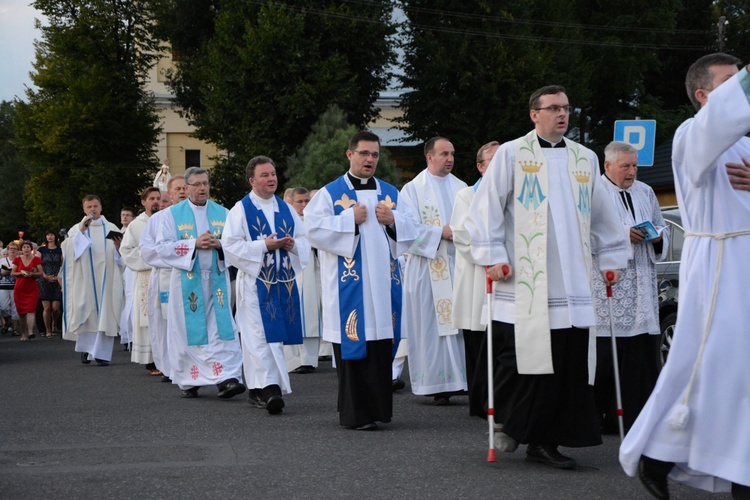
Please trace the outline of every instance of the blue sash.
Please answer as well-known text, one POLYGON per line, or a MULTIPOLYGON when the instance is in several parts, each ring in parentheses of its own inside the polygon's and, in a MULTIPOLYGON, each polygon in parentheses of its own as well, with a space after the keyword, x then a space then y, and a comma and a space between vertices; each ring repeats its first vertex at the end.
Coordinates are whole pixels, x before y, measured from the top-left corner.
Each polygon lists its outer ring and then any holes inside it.
MULTIPOLYGON (((353 258, 338 257, 338 284, 340 324, 342 329, 341 336, 341 353, 344 360, 366 359, 366 337, 364 325, 364 311, 362 281, 361 239, 357 245, 353 258)), ((392 356, 395 356, 400 340, 402 292, 400 269, 397 261, 390 254, 391 284, 391 315, 393 327, 393 341, 392 356)), ((334 202, 334 214, 339 215, 357 201, 356 192, 346 181, 345 175, 325 186, 334 202)), ((387 202, 392 209, 396 209, 398 198, 398 191, 394 186, 378 180, 378 202, 387 202)), ((383 228, 383 238, 389 238, 384 228, 383 228)), ((376 311, 376 315, 386 312, 376 311)))
MULTIPOLYGON (((302 344, 302 323, 300 299, 293 268, 287 251, 282 248, 265 253, 260 273, 256 281, 260 311, 267 343, 282 342, 287 345, 302 344), (277 267, 276 257, 281 265, 277 267)), ((242 200, 251 239, 254 241, 264 239, 273 233, 263 211, 255 207, 248 194, 242 200)), ((294 236, 294 219, 287 203, 276 197, 279 210, 274 213, 274 224, 277 234, 294 236)))
MULTIPOLYGON (((191 271, 181 271, 181 282, 183 309, 185 320, 188 345, 208 345, 208 331, 206 309, 201 280, 200 257, 196 257, 191 271)), ((209 298, 212 302, 217 324, 219 339, 227 341, 235 339, 228 290, 226 290, 226 278, 218 268, 218 253, 217 249, 212 249, 211 278, 212 294, 209 298)), ((175 221, 177 233, 177 239, 198 239, 194 214, 187 199, 170 208, 175 221)), ((215 237, 220 238, 225 223, 226 213, 225 208, 209 200, 207 204, 207 216, 209 229, 215 237)))

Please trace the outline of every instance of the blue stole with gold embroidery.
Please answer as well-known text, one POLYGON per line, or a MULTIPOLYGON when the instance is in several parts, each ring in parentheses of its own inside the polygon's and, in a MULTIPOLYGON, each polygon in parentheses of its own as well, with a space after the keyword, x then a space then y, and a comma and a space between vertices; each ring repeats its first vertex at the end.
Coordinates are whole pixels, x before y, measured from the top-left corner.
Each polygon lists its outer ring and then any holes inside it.
MULTIPOLYGON (((341 343, 342 360, 366 359, 366 337, 364 325, 364 307, 362 277, 361 240, 359 240, 353 258, 338 257, 338 287, 340 323, 342 328, 341 343)), ((401 336, 401 299, 402 295, 400 269, 397 261, 390 254, 391 284, 391 316, 394 336, 393 341, 392 356, 395 356, 401 336)), ((339 215, 357 202, 356 191, 346 182, 345 175, 325 186, 334 203, 334 214, 339 215)), ((377 195, 379 203, 389 203, 392 209, 396 208, 398 191, 394 186, 382 181, 378 181, 379 186, 377 195)), ((385 228, 383 228, 383 238, 388 238, 385 228)))
MULTIPOLYGON (((286 250, 281 248, 276 251, 267 252, 264 256, 262 266, 256 282, 260 311, 267 343, 282 342, 286 345, 302 344, 302 330, 300 298, 291 261, 286 250), (277 251, 280 265, 277 270, 276 253, 277 251)), ((253 241, 263 239, 270 236, 272 232, 264 213, 254 205, 249 194, 242 199, 250 236, 253 241)), ((287 203, 276 197, 279 210, 274 213, 275 232, 283 237, 287 235, 294 236, 294 219, 287 203)))
MULTIPOLYGON (((181 271, 181 287, 188 345, 208 345, 208 333, 206 309, 201 280, 200 257, 196 257, 191 271, 181 271)), ((218 253, 217 249, 212 249, 211 278, 212 294, 211 298, 217 324, 218 333, 221 340, 235 340, 228 294, 226 288, 226 279, 218 266, 218 253)), ((170 208, 175 221, 177 233, 177 240, 198 239, 194 214, 187 199, 170 208)), ((220 238, 225 223, 226 213, 225 208, 209 200, 207 204, 207 216, 209 228, 215 237, 220 238)))

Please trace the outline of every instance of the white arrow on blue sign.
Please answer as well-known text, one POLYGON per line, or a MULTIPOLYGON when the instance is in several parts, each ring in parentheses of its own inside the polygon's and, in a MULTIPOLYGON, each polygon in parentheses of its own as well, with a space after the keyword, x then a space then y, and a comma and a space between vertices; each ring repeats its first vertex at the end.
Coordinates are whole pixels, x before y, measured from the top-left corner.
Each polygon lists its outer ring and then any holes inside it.
POLYGON ((654 161, 656 120, 616 120, 614 130, 614 140, 625 142, 632 145, 638 151, 638 166, 653 166, 654 161))

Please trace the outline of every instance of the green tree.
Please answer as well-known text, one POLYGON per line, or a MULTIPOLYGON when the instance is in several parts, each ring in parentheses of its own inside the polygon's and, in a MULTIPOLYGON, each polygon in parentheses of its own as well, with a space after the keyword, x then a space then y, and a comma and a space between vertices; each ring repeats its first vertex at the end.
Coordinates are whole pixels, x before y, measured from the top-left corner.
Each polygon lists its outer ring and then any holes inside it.
POLYGON ((81 198, 90 192, 102 197, 105 216, 117 223, 121 205, 137 203, 139 191, 149 183, 149 172, 158 164, 154 152, 158 129, 153 98, 145 92, 143 85, 150 67, 155 61, 158 45, 150 36, 153 22, 148 2, 124 2, 120 0, 36 0, 32 5, 47 17, 48 25, 37 25, 42 37, 36 44, 36 54, 32 79, 38 90, 27 90, 28 102, 18 102, 17 143, 20 151, 28 160, 30 179, 26 187, 25 198, 29 222, 34 228, 70 226, 81 218, 81 198))
POLYGON ((394 57, 390 37, 394 30, 390 19, 392 7, 391 1, 345 2, 330 0, 285 0, 254 2, 236 0, 208 3, 197 0, 187 1, 163 0, 159 7, 160 27, 158 33, 171 43, 180 56, 169 79, 179 104, 200 138, 216 144, 229 155, 245 162, 255 155, 264 154, 281 163, 302 143, 320 114, 331 104, 337 104, 345 111, 348 121, 361 128, 377 115, 373 103, 387 82, 387 69, 394 57), (194 37, 174 20, 189 17, 184 24, 195 31, 194 37))
MULTIPOLYGON (((285 183, 287 188, 301 186, 311 189, 320 188, 340 176, 348 170, 348 165, 345 153, 348 147, 349 139, 358 131, 357 127, 348 123, 344 111, 336 106, 332 106, 320 116, 318 121, 312 127, 312 131, 305 141, 292 156, 287 159, 285 177, 289 180, 285 183)), ((400 188, 400 179, 397 174, 395 164, 391 161, 389 151, 385 148, 380 148, 381 155, 376 172, 376 176, 400 188)))
MULTIPOLYGON (((28 179, 28 172, 25 164, 18 154, 13 143, 15 135, 15 124, 16 110, 13 102, 3 101, 0 104, 0 212, 2 216, 0 224, 0 240, 7 242, 18 237, 18 230, 26 230, 26 215, 23 204, 24 187, 28 179)), ((30 233, 24 236, 31 239, 37 236, 30 233)))

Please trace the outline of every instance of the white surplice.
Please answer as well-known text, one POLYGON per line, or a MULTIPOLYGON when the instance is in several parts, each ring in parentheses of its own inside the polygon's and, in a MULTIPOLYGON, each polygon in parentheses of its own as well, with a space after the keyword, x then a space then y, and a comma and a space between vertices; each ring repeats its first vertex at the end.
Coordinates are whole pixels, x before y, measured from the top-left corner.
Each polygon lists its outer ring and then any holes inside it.
POLYGON ((418 179, 424 175, 432 186, 436 199, 424 201, 439 208, 441 225, 449 224, 456 195, 459 190, 467 187, 465 183, 451 174, 444 177, 433 176, 426 168, 415 179, 404 186, 401 192, 401 200, 422 222, 420 236, 409 250, 404 277, 404 326, 408 340, 409 370, 412 392, 419 395, 429 395, 447 392, 467 390, 464 343, 461 332, 450 335, 440 335, 436 310, 436 300, 433 295, 430 267, 437 255, 441 244, 447 248, 448 268, 452 285, 454 268, 455 248, 452 242, 442 239, 442 226, 426 225, 423 218, 428 216, 419 205, 418 179))
POLYGON ((458 329, 476 331, 483 331, 486 327, 487 320, 483 313, 486 296, 486 272, 484 266, 476 265, 471 254, 471 237, 465 223, 475 191, 475 187, 471 186, 459 191, 456 198, 450 223, 453 234, 453 242, 456 247, 453 304, 453 326, 458 329))
POLYGON ((718 287, 714 288, 720 241, 712 235, 749 231, 750 227, 750 193, 731 188, 725 166, 727 162, 742 163, 742 159, 750 159, 750 139, 744 137, 750 130, 750 76, 743 67, 738 74, 712 91, 705 107, 679 127, 674 138, 672 158, 678 201, 686 234, 703 232, 707 235, 686 236, 681 259, 679 307, 674 336, 668 359, 651 396, 620 448, 620 461, 627 474, 635 475, 641 455, 677 464, 670 474, 672 478, 709 491, 729 491, 731 481, 750 487, 750 365, 747 358, 750 348, 747 326, 750 322, 750 310, 744 297, 750 277, 746 260, 750 252, 750 234, 731 236, 723 240, 723 250, 718 287), (676 406, 682 402, 695 366, 697 371, 688 402, 690 418, 685 429, 674 429, 668 422, 676 406), (717 294, 715 310, 700 363, 698 359, 714 290, 717 294))
POLYGON ((130 223, 124 233, 120 248, 121 257, 125 266, 133 272, 132 288, 130 292, 131 310, 131 361, 140 364, 149 364, 154 362, 148 320, 148 286, 152 268, 140 257, 139 248, 139 242, 150 217, 144 211, 130 223))
POLYGON ((89 227, 83 232, 79 232, 79 223, 68 230, 68 237, 61 246, 63 253, 63 269, 64 339, 76 341, 76 352, 89 352, 90 358, 111 361, 114 338, 118 334, 120 317, 123 306, 123 280, 119 254, 116 249, 114 243, 105 238, 109 231, 120 231, 117 226, 102 217, 91 221, 89 227))
MULTIPOLYGON (((236 319, 241 333, 242 349, 247 386, 251 389, 262 389, 271 385, 279 385, 283 394, 292 393, 284 356, 283 342, 267 342, 258 299, 257 280, 268 251, 264 239, 253 240, 250 234, 245 210, 241 200, 229 212, 222 237, 222 244, 227 260, 239 270, 236 281, 237 297, 237 306, 236 319)), ((294 233, 295 247, 287 253, 295 273, 301 273, 307 264, 310 254, 310 246, 305 237, 305 228, 293 208, 287 204, 294 220, 294 233)), ((249 196, 254 206, 262 211, 266 218, 271 234, 276 232, 274 214, 279 211, 279 199, 275 196, 267 200, 261 198, 251 192, 249 196)), ((278 271, 280 264, 279 251, 274 251, 274 258, 278 271)), ((282 282, 275 286, 285 286, 282 282)))
MULTIPOLYGON (((177 239, 175 220, 171 210, 167 209, 162 216, 157 243, 157 253, 164 263, 171 267, 167 329, 169 337, 168 342, 168 351, 172 382, 183 389, 199 386, 214 385, 232 378, 242 381, 242 354, 236 328, 232 318, 233 340, 220 340, 212 299, 211 268, 214 249, 196 249, 194 239, 177 239), (195 275, 201 280, 208 331, 208 343, 204 345, 188 345, 182 293, 182 272, 193 269, 194 259, 198 259, 200 272, 195 275), (187 254, 181 249, 185 244, 188 249, 187 254)), ((198 206, 185 199, 194 214, 198 236, 209 230, 206 205, 198 206)), ((228 297, 231 293, 230 279, 224 261, 220 259, 218 264, 228 297)))
POLYGON ((148 321, 153 359, 156 366, 164 375, 171 378, 168 351, 167 318, 168 302, 161 300, 164 293, 168 298, 171 268, 162 261, 157 252, 158 232, 160 228, 160 221, 166 211, 161 211, 153 214, 149 220, 141 236, 139 243, 139 252, 142 259, 152 268, 148 285, 148 321))
POLYGON ((123 307, 119 319, 119 323, 120 343, 126 345, 132 342, 132 322, 133 290, 135 274, 134 272, 126 267, 125 266, 122 270, 124 297, 123 307))
MULTIPOLYGON (((345 210, 339 215, 334 215, 334 206, 329 192, 324 187, 312 199, 305 209, 304 214, 308 240, 318 251, 321 269, 321 288, 325 291, 322 296, 323 318, 323 338, 330 343, 340 344, 342 332, 339 308, 338 256, 353 258, 358 243, 362 243, 362 270, 364 309, 364 329, 367 341, 393 339, 393 324, 391 314, 391 257, 396 258, 406 251, 417 237, 419 229, 415 219, 408 207, 400 201, 393 213, 395 221, 396 241, 384 235, 384 228, 377 220, 375 213, 378 190, 356 190, 357 201, 367 209, 367 218, 359 227, 359 235, 355 232, 356 226, 352 208, 345 210)), ((351 186, 349 179, 345 175, 344 180, 351 186)))
MULTIPOLYGON (((600 185, 608 192, 620 218, 622 231, 630 243, 630 228, 641 222, 650 221, 660 233, 662 237, 662 248, 660 254, 656 254, 653 242, 644 242, 637 244, 630 244, 632 254, 618 282, 613 288, 613 310, 615 335, 619 337, 629 337, 647 333, 653 335, 660 335, 656 263, 662 261, 666 256, 670 239, 669 231, 665 223, 654 190, 638 180, 626 191, 631 195, 635 215, 623 204, 621 190, 603 174, 600 185)), ((606 287, 600 273, 593 273, 595 305, 597 316, 596 334, 600 337, 610 337, 610 322, 609 303, 606 294, 606 287)), ((598 268, 598 258, 594 256, 594 269, 598 268)))

